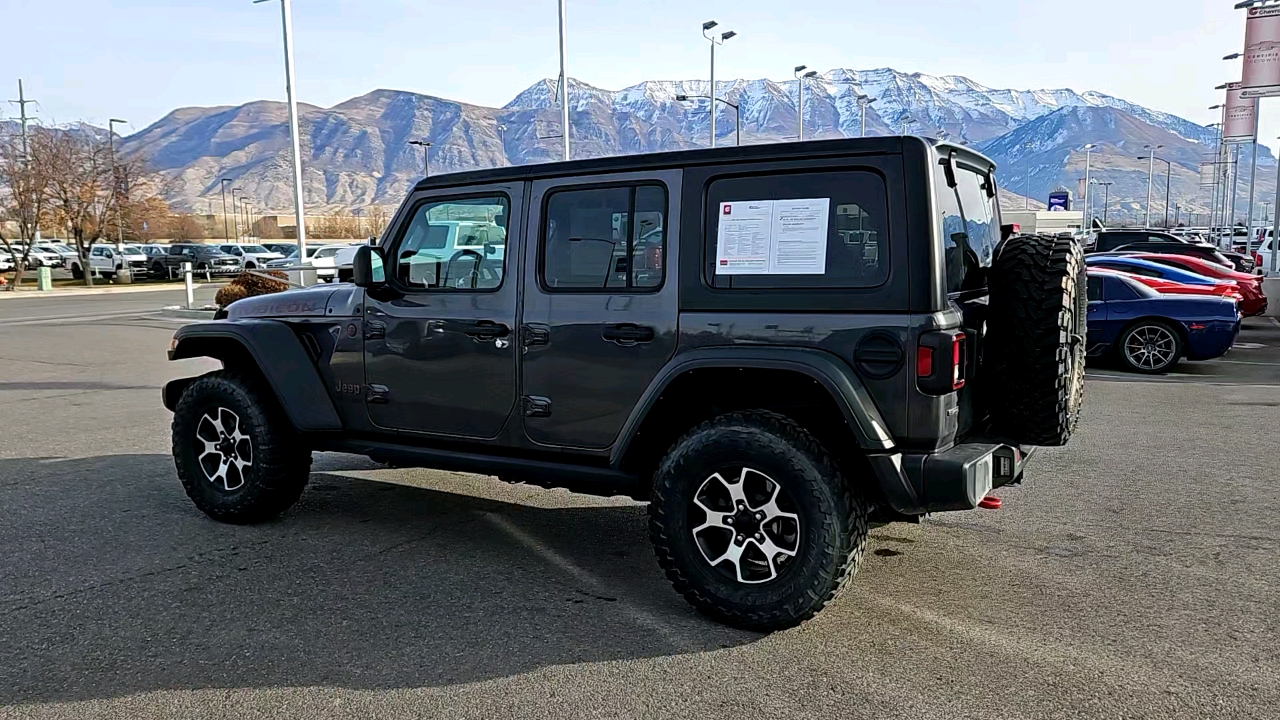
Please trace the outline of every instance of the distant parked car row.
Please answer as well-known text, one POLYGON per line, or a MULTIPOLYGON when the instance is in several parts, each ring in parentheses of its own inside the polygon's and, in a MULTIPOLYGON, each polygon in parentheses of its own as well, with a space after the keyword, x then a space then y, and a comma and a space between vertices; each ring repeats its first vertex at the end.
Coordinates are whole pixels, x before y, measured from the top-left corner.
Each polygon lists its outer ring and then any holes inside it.
POLYGON ((1244 317, 1264 314, 1268 307, 1261 276, 1253 270, 1261 265, 1259 258, 1235 253, 1222 253, 1211 245, 1157 231, 1103 230, 1086 248, 1089 299, 1088 356, 1113 358, 1128 370, 1141 373, 1168 373, 1182 360, 1207 360, 1222 356, 1232 348, 1244 317))

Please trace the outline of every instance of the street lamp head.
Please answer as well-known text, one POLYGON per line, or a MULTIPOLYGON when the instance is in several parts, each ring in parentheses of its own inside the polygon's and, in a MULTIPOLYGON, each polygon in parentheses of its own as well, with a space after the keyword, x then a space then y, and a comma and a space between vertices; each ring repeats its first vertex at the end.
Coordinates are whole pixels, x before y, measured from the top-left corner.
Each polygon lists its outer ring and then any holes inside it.
POLYGON ((708 31, 719 25, 717 21, 712 20, 703 23, 702 26, 703 31, 708 31))
POLYGON ((818 74, 816 70, 814 71, 810 71, 804 74, 803 77, 806 78, 812 78, 817 76, 818 74))
POLYGON ((720 38, 722 42, 732 38, 738 34, 734 31, 728 31, 721 34, 720 38))
POLYGON ((109 120, 109 124, 128 124, 128 120, 113 118, 109 120))
POLYGON ((1221 104, 1216 105, 1211 106, 1207 109, 1212 110, 1222 109, 1225 106, 1221 104))
POLYGON ((677 94, 675 97, 676 101, 683 102, 687 101, 691 98, 686 94, 677 94))
POLYGON ((1220 90, 1227 89, 1228 85, 1225 83, 1214 87, 1215 90, 1220 90))
POLYGON ((807 65, 799 65, 794 68, 794 73, 799 73, 807 69, 807 65))
POLYGON ((1240 53, 1233 53, 1223 57, 1223 60, 1230 60, 1239 59, 1243 55, 1240 53))
POLYGON ((417 146, 426 147, 430 147, 433 143, 428 141, 416 140, 409 140, 408 144, 417 146))
POLYGON ((1091 144, 1087 144, 1082 148, 1090 151, 1097 148, 1096 144, 1089 143, 1091 144))

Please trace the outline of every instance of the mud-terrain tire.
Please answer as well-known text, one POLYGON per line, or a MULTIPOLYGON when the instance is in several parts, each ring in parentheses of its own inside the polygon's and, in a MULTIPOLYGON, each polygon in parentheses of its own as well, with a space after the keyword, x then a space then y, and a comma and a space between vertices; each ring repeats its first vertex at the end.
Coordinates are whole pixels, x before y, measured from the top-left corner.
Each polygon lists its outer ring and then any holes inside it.
POLYGON ((677 591, 700 612, 734 627, 768 632, 790 627, 809 619, 839 594, 856 571, 866 545, 868 508, 861 494, 847 483, 824 448, 809 433, 788 418, 764 410, 728 413, 695 427, 673 445, 655 473, 650 506, 650 534, 659 563, 677 591), (774 563, 763 553, 766 546, 774 553, 774 563), (726 559, 734 548, 740 547, 736 559, 726 559))
POLYGON ((990 277, 990 299, 987 335, 983 360, 994 431, 1021 444, 1048 446, 1066 445, 1079 420, 1083 397, 1088 308, 1086 268, 1080 247, 1071 239, 1039 235, 1022 235, 1006 240, 994 262, 990 277))
POLYGON ((202 375, 185 389, 175 408, 172 424, 172 451, 178 476, 193 503, 212 519, 233 524, 250 524, 268 521, 285 511, 299 498, 309 478, 311 454, 295 432, 273 396, 259 382, 243 374, 225 370, 202 375))

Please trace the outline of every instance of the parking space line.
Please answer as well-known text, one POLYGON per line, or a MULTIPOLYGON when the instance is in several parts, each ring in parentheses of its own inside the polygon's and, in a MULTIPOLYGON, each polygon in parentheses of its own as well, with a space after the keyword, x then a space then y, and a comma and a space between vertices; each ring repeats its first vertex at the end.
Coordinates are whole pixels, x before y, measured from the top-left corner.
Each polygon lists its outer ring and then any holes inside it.
POLYGON ((0 327, 13 327, 20 326, 66 324, 129 317, 148 317, 159 314, 157 310, 140 310, 125 311, 106 314, 66 316, 59 316, 40 318, 26 318, 11 320, 0 320, 0 327))
MULTIPOLYGON (((596 594, 611 597, 617 597, 617 593, 610 592, 604 584, 587 571, 572 562, 517 526, 505 516, 493 513, 485 513, 484 518, 493 525, 502 530, 546 561, 588 587, 596 594)), ((638 624, 661 635, 673 646, 685 650, 691 650, 695 646, 689 639, 674 631, 670 623, 660 619, 645 610, 620 598, 615 602, 620 610, 638 624)))

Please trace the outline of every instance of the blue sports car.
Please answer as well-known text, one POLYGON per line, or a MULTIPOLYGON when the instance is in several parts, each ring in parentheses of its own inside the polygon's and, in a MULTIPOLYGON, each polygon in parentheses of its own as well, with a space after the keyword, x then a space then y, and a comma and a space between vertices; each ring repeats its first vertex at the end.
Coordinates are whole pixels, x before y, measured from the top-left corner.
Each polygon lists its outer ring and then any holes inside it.
POLYGON ((1122 255, 1107 255, 1096 254, 1086 256, 1087 267, 1100 267, 1192 285, 1217 285, 1223 281, 1178 268, 1137 257, 1122 255))
POLYGON ((1235 301, 1210 297, 1185 295, 1162 295, 1134 280, 1113 273, 1089 272, 1088 277, 1088 356, 1100 357, 1112 354, 1130 371, 1149 374, 1170 371, 1181 359, 1204 360, 1220 357, 1230 349, 1240 329, 1241 316, 1235 301))

